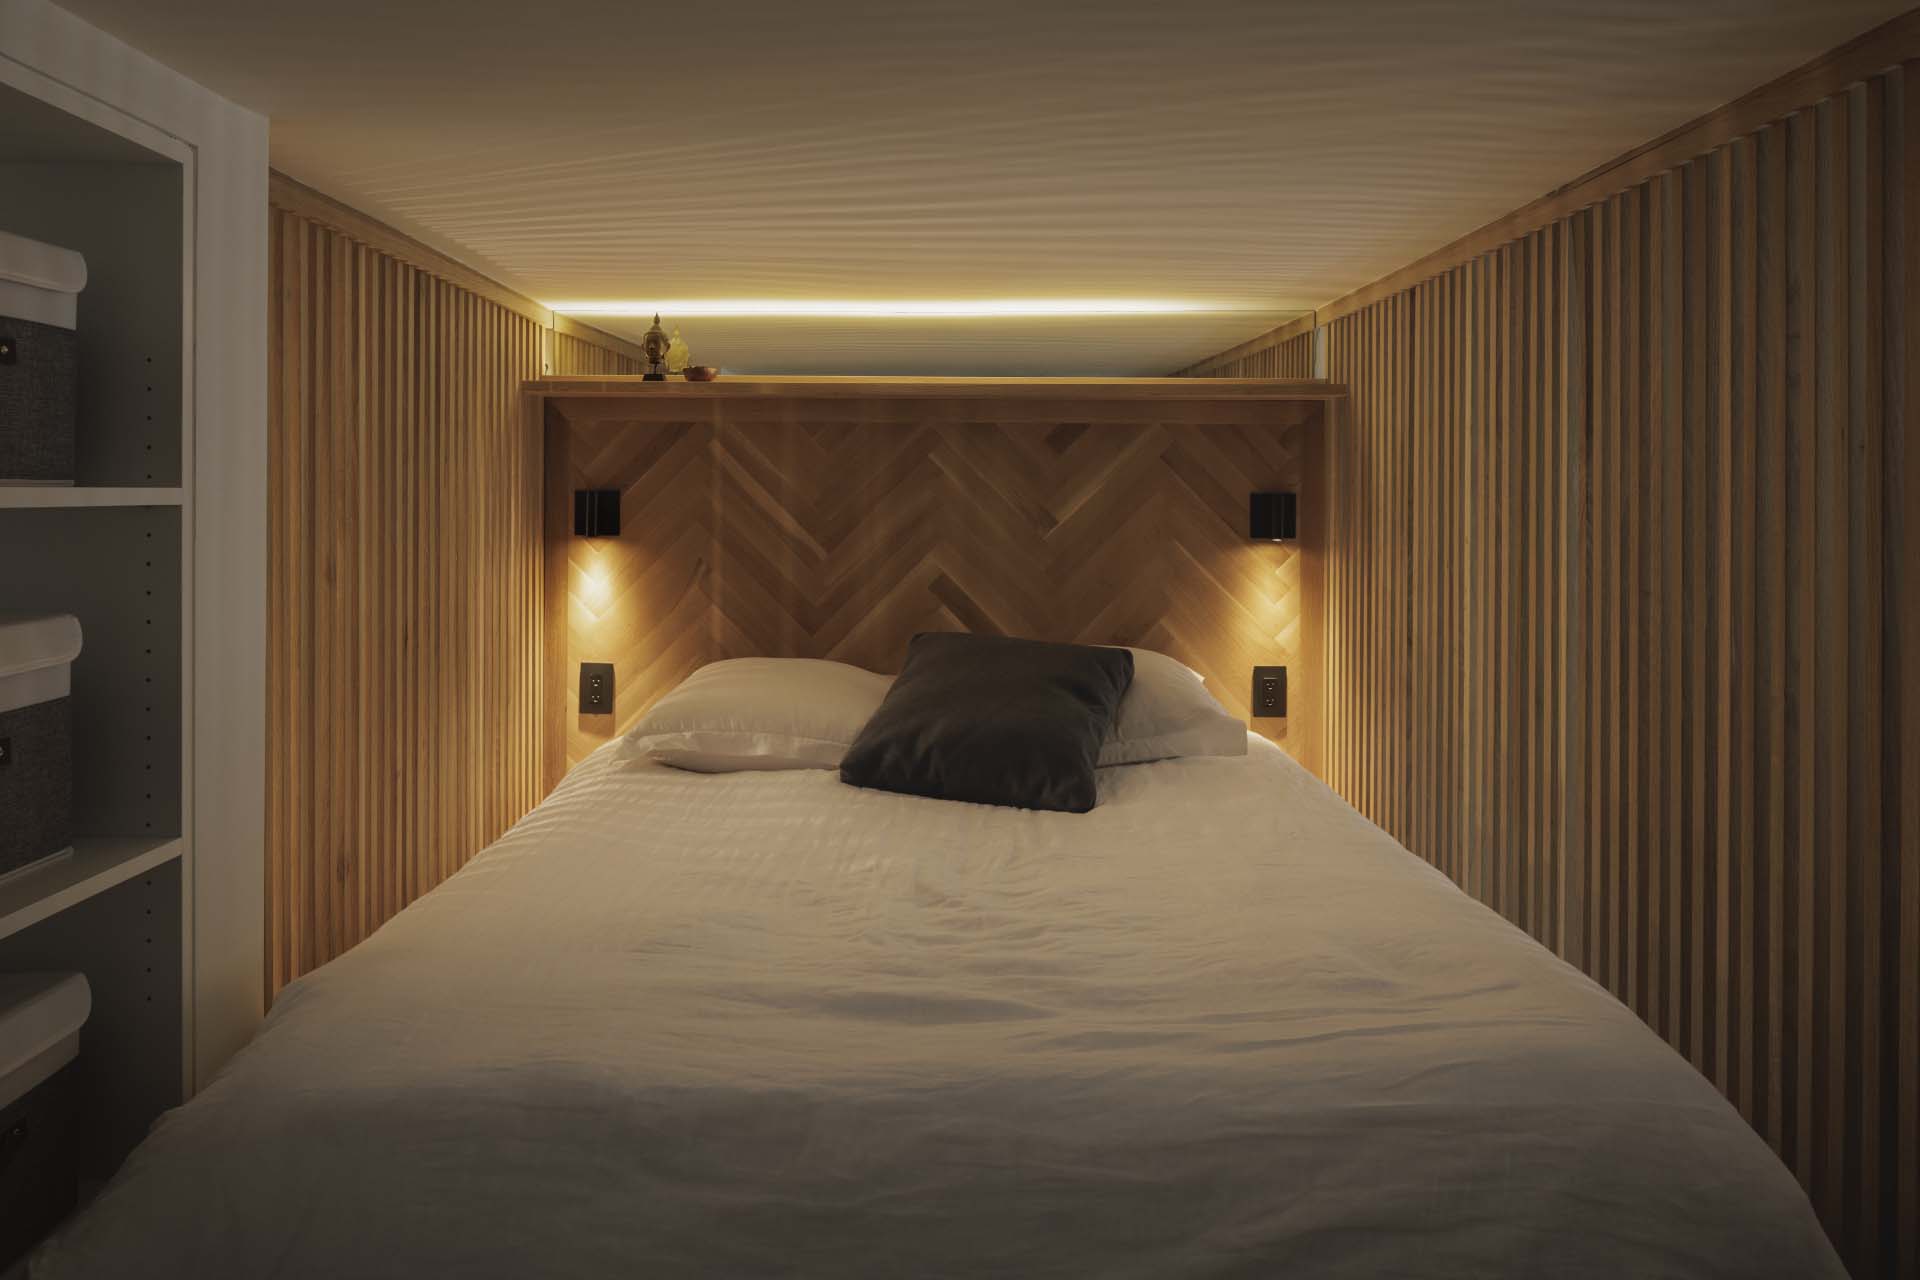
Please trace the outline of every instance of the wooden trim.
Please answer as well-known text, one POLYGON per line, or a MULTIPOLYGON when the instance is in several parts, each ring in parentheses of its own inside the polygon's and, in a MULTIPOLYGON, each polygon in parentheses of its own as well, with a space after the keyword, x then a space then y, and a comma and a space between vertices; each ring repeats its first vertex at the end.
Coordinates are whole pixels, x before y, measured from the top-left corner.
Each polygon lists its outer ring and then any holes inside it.
POLYGON ((456 287, 501 306, 544 327, 555 327, 555 315, 546 307, 437 250, 276 170, 269 170, 269 205, 326 227, 395 260, 436 276, 456 287))
POLYGON ((649 382, 633 377, 548 377, 527 383, 526 390, 542 395, 599 398, 638 397, 696 402, 754 399, 946 399, 1182 401, 1191 402, 1240 400, 1316 402, 1344 398, 1347 388, 1324 380, 1136 378, 970 378, 825 376, 803 377, 733 377, 702 384, 682 381, 649 382))
MULTIPOLYGON (((1910 59, 1920 58, 1920 7, 1907 12, 1731 102, 1574 179, 1529 204, 1470 233, 1360 289, 1319 307, 1316 322, 1323 326, 1452 269, 1642 183, 1651 178, 1910 59)), ((1233 354, 1227 351, 1194 367, 1203 367, 1233 354)))
MULTIPOLYGON (((1886 709, 1891 718, 1887 745, 1895 765, 1887 781, 1899 803, 1888 808, 1898 841, 1882 868, 1881 889, 1892 901, 1881 903, 1883 926, 1892 933, 1883 968, 1886 996, 1898 1013, 1887 1030, 1883 1060, 1891 1067, 1885 1096, 1892 1100, 1893 1124, 1885 1148, 1894 1171, 1881 1199, 1891 1211, 1892 1255, 1910 1268, 1920 1268, 1920 651, 1920 590, 1909 584, 1889 611, 1889 677, 1894 686, 1886 709)), ((1888 471, 1883 512, 1888 519, 1887 578, 1909 580, 1920 561, 1920 422, 1920 190, 1915 189, 1920 157, 1920 63, 1909 63, 1889 112, 1885 151, 1906 181, 1890 186, 1888 211, 1897 263, 1890 263, 1890 292, 1897 293, 1901 317, 1891 364, 1905 371, 1885 419, 1888 471)))
POLYGON ((1309 311, 1297 318, 1238 345, 1178 370, 1174 376, 1193 377, 1204 376, 1211 370, 1226 364, 1234 363, 1302 336, 1311 335, 1320 323, 1315 312, 1309 311))

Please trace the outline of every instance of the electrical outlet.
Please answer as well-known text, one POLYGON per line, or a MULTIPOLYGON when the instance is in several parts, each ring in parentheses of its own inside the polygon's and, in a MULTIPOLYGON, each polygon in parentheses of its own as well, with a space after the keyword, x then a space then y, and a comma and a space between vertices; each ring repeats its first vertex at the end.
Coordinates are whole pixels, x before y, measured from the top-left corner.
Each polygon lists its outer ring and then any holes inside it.
POLYGON ((1252 714, 1256 717, 1285 717, 1287 713, 1287 669, 1283 666, 1258 666, 1253 669, 1252 714))
POLYGON ((611 663, 581 663, 580 675, 579 708, 581 714, 612 714, 614 710, 614 669, 611 663))

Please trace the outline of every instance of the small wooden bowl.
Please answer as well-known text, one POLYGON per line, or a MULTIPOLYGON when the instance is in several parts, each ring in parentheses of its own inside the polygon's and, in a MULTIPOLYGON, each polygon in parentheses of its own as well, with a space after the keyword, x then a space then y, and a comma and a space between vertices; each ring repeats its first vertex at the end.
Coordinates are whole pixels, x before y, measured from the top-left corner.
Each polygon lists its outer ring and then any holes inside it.
POLYGON ((706 382, 713 381, 718 375, 718 369, 713 366, 688 366, 683 371, 683 376, 686 380, 694 382, 706 382))

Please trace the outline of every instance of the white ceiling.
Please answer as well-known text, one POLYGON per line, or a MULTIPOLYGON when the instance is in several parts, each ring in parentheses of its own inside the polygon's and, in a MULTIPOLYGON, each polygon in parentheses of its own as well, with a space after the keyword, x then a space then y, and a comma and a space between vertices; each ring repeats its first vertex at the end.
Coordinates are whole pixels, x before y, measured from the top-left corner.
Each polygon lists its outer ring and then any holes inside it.
MULTIPOLYGON (((1908 0, 870 0, 643 3, 637 0, 61 0, 73 11, 273 119, 273 162, 295 177, 441 246, 545 303, 757 299, 862 302, 1001 299, 1164 300, 1203 310, 1144 318, 833 321, 786 317, 680 321, 697 359, 762 372, 1161 373, 1344 294, 1899 13, 1908 0)), ((637 335, 647 321, 599 323, 637 335)))

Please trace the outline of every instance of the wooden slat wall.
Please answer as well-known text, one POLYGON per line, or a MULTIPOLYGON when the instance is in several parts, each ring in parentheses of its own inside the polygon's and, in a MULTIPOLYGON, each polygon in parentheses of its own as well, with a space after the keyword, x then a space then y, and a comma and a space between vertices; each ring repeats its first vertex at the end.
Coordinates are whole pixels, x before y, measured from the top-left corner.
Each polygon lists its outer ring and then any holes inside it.
POLYGON ((552 373, 559 375, 593 376, 598 375, 631 375, 645 373, 644 359, 593 342, 568 332, 556 330, 550 334, 552 373))
POLYGON ((1856 1275, 1920 1275, 1920 661, 1909 654, 1920 610, 1915 503, 1920 500, 1920 234, 1920 99, 1910 62, 1332 323, 1328 377, 1351 386, 1351 425, 1330 432, 1334 489, 1328 589, 1328 779, 1368 816, 1617 994, 1724 1090, 1801 1179, 1856 1275))
POLYGON ((1308 313, 1252 340, 1176 371, 1174 376, 1226 378, 1313 378, 1315 319, 1308 313))
POLYGON ((1313 378, 1313 333, 1310 329, 1235 358, 1213 361, 1183 372, 1182 376, 1225 378, 1313 378))
MULTIPOLYGON (((539 713, 541 441, 524 427, 521 382, 541 375, 542 327, 535 304, 473 289, 387 251, 408 242, 329 224, 331 205, 276 178, 271 227, 269 782, 266 969, 268 994, 350 947, 496 837, 541 796, 539 713)), ((619 371, 621 359, 578 337, 553 334, 559 372, 619 371)))

